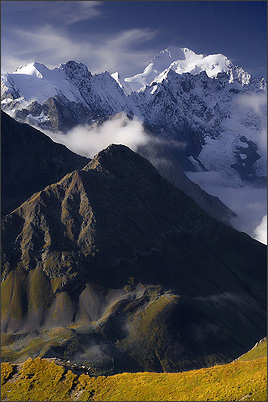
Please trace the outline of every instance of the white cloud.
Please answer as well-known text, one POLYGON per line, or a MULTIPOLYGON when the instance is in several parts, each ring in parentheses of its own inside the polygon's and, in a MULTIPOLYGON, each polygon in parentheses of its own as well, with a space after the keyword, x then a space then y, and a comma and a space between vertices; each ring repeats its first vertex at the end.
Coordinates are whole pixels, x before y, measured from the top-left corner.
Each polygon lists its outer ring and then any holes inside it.
POLYGON ((267 93, 265 90, 264 92, 256 93, 247 93, 242 95, 237 98, 237 102, 243 107, 245 107, 249 109, 253 109, 255 113, 259 114, 263 114, 263 109, 267 107, 267 93))
MULTIPOLYGON (((101 7, 105 4, 101 1, 51 1, 14 1, 13 7, 7 1, 2 4, 4 11, 8 14, 21 13, 34 14, 35 19, 41 22, 45 20, 47 22, 68 25, 96 17, 102 14, 101 7)), ((21 14, 22 18, 23 14, 21 14)))
MULTIPOLYGON (((82 43, 81 45, 71 41, 61 33, 54 28, 52 29, 48 25, 43 27, 37 32, 33 32, 22 29, 17 29, 12 33, 17 38, 23 38, 24 47, 23 44, 18 51, 18 43, 13 40, 8 41, 6 45, 8 47, 3 49, 4 56, 3 57, 3 64, 5 63, 12 64, 12 68, 8 67, 4 67, 5 70, 9 72, 15 69, 19 65, 26 64, 33 61, 38 61, 45 64, 48 60, 47 67, 54 67, 56 60, 63 60, 63 62, 73 58, 71 55, 77 56, 83 51, 82 43)), ((90 51, 90 47, 86 48, 90 51)))
POLYGON ((96 73, 102 72, 106 70, 110 72, 119 71, 122 76, 128 73, 131 68, 139 69, 144 67, 148 60, 148 51, 142 50, 131 50, 134 45, 148 41, 156 36, 158 32, 145 29, 134 29, 122 31, 107 38, 102 35, 78 36, 68 36, 63 29, 53 27, 50 25, 46 25, 35 31, 24 29, 13 29, 12 34, 9 38, 2 39, 2 66, 4 70, 11 72, 21 65, 36 61, 44 64, 50 68, 70 60, 74 60, 85 63, 91 72, 96 73))
POLYGON ((62 21, 65 21, 65 26, 73 23, 90 19, 98 16, 102 14, 102 12, 99 7, 104 3, 99 1, 94 1, 75 1, 75 10, 72 6, 70 1, 58 2, 58 13, 62 18, 62 12, 64 17, 62 21), (64 9, 62 8, 64 4, 64 9))
POLYGON ((135 118, 133 120, 129 120, 125 114, 120 114, 105 122, 101 126, 95 125, 90 127, 82 126, 78 126, 71 130, 66 134, 51 134, 51 132, 45 132, 54 141, 66 145, 70 150, 83 156, 92 158, 99 152, 111 144, 123 144, 135 151, 137 151, 138 147, 148 144, 150 140, 150 138, 144 131, 142 123, 139 119, 135 118))
POLYGON ((186 147, 184 143, 177 141, 172 141, 159 138, 150 135, 146 133, 143 127, 142 121, 136 117, 129 119, 125 113, 121 113, 112 117, 101 125, 95 124, 91 126, 78 126, 64 134, 58 133, 52 133, 49 131, 42 131, 47 135, 55 142, 63 144, 72 151, 82 156, 92 158, 102 150, 111 144, 122 144, 127 146, 135 152, 137 152, 148 159, 157 169, 166 166, 171 166, 172 164, 165 152, 158 152, 168 148, 181 148, 186 147))
POLYGON ((265 244, 267 244, 267 215, 265 215, 262 220, 259 226, 257 226, 254 232, 255 236, 256 239, 265 244))
POLYGON ((248 138, 257 143, 261 156, 266 157, 267 153, 267 91, 257 93, 252 93, 254 92, 244 94, 237 97, 236 101, 240 109, 241 115, 244 115, 244 118, 252 122, 255 122, 256 126, 255 130, 253 129, 247 131, 248 138), (253 112, 259 116, 258 122, 256 122, 256 117, 251 113, 253 112))
POLYGON ((157 32, 158 31, 154 31, 147 29, 131 29, 129 30, 125 30, 123 31, 118 35, 110 39, 109 42, 113 49, 128 50, 129 45, 150 40, 154 38, 157 32))
POLYGON ((267 212, 267 188, 257 188, 251 185, 243 185, 239 180, 225 177, 219 172, 187 172, 187 176, 193 181, 199 184, 207 192, 218 197, 232 210, 237 214, 237 217, 233 218, 231 223, 237 230, 245 232, 254 238, 260 241, 265 242, 264 232, 265 228, 265 222, 262 221, 267 212))

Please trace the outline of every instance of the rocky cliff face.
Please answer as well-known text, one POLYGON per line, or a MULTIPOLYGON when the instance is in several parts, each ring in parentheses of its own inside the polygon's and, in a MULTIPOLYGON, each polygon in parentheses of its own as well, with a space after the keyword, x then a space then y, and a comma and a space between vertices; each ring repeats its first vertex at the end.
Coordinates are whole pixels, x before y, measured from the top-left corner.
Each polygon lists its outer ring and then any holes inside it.
POLYGON ((2 85, 1 89, 2 109, 6 111, 10 111, 14 112, 14 117, 19 121, 28 123, 42 128, 49 129, 54 132, 60 131, 65 132, 78 124, 90 124, 98 119, 124 111, 129 114, 133 114, 133 108, 135 111, 135 106, 130 104, 121 88, 108 72, 92 75, 84 64, 70 61, 53 70, 50 70, 40 63, 32 63, 28 66, 24 66, 18 69, 12 74, 3 74, 1 83, 2 85))
POLYGON ((232 360, 265 335, 266 327, 266 251, 265 246, 215 220, 201 210, 193 200, 161 177, 148 161, 123 146, 111 145, 99 154, 82 169, 68 174, 60 181, 36 193, 17 209, 3 219, 2 240, 3 257, 2 306, 2 328, 13 349, 6 343, 5 354, 16 361, 27 353, 33 355, 65 357, 92 365, 99 365, 101 372, 127 370, 179 371, 232 360), (20 351, 19 355, 13 352, 15 347, 20 351))
POLYGON ((253 181, 267 175, 263 169, 265 157, 261 144, 262 132, 265 128, 266 108, 264 99, 265 95, 261 80, 256 80, 245 85, 236 80, 230 82, 230 76, 226 73, 219 73, 216 78, 209 78, 205 71, 195 75, 188 73, 178 74, 171 69, 162 78, 161 82, 153 82, 141 92, 134 92, 130 96, 136 104, 143 119, 154 133, 169 140, 176 140, 184 144, 184 152, 179 156, 185 169, 189 169, 189 162, 198 170, 217 170, 232 176, 237 174, 244 180, 249 180, 253 181), (255 103, 259 99, 262 108, 254 113, 255 103), (257 100, 251 98, 254 93, 257 100))

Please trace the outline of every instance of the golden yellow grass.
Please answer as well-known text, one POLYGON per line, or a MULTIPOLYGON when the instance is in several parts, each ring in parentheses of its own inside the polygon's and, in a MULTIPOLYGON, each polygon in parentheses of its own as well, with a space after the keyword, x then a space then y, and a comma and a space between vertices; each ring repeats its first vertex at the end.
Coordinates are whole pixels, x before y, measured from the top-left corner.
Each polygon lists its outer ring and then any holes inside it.
POLYGON ((30 359, 24 363, 16 381, 9 374, 11 365, 5 362, 2 366, 2 401, 69 401, 76 400, 85 401, 89 400, 98 401, 216 401, 240 401, 265 401, 267 397, 267 357, 256 360, 250 361, 237 361, 229 364, 203 369, 180 373, 125 373, 107 377, 91 377, 83 374, 78 377, 69 371, 67 372, 53 362, 38 358, 34 360, 30 359))
POLYGON ((246 353, 239 357, 239 360, 242 361, 248 361, 255 360, 259 358, 267 356, 267 339, 263 339, 259 344, 246 353))

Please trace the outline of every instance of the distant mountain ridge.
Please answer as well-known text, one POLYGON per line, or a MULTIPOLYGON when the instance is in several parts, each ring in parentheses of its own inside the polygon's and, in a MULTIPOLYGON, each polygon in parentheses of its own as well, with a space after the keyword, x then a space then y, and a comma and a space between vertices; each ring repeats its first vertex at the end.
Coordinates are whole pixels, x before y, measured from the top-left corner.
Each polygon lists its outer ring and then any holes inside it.
POLYGON ((205 71, 208 77, 216 77, 220 73, 228 73, 230 82, 237 80, 243 85, 249 84, 251 78, 250 74, 245 71, 240 67, 236 67, 227 57, 221 54, 216 54, 205 56, 202 54, 198 54, 187 48, 180 48, 172 46, 154 56, 153 60, 147 65, 143 72, 132 77, 125 78, 121 83, 123 87, 126 82, 128 87, 130 87, 132 91, 136 91, 151 85, 153 82, 160 83, 166 78, 168 73, 170 70, 174 71, 178 74, 189 73, 193 75, 196 75, 203 71, 205 71))
POLYGON ((182 142, 185 146, 183 151, 177 156, 185 170, 210 170, 219 171, 228 176, 234 176, 245 182, 266 183, 267 155, 263 145, 266 128, 266 80, 262 78, 255 78, 238 66, 234 66, 231 61, 221 54, 205 56, 184 48, 171 47, 159 53, 145 69, 143 73, 122 80, 118 73, 110 74, 106 72, 92 76, 84 64, 70 61, 52 70, 36 62, 19 68, 12 74, 2 73, 2 108, 20 121, 25 121, 42 129, 65 132, 79 124, 91 124, 105 117, 124 112, 130 117, 136 116, 158 137, 182 142))

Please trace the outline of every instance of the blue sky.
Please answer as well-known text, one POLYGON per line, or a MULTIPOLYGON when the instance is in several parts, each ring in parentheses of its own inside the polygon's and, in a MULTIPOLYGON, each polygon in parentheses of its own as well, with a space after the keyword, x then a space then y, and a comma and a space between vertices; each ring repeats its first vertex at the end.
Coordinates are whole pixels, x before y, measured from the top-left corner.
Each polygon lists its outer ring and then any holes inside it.
POLYGON ((2 1, 1 8, 2 68, 10 72, 20 65, 35 61, 43 63, 49 67, 53 67, 70 60, 83 61, 94 74, 105 70, 111 72, 119 71, 123 78, 142 71, 155 54, 171 45, 190 48, 197 53, 209 54, 222 53, 255 76, 267 76, 267 1, 66 1, 2 1))

